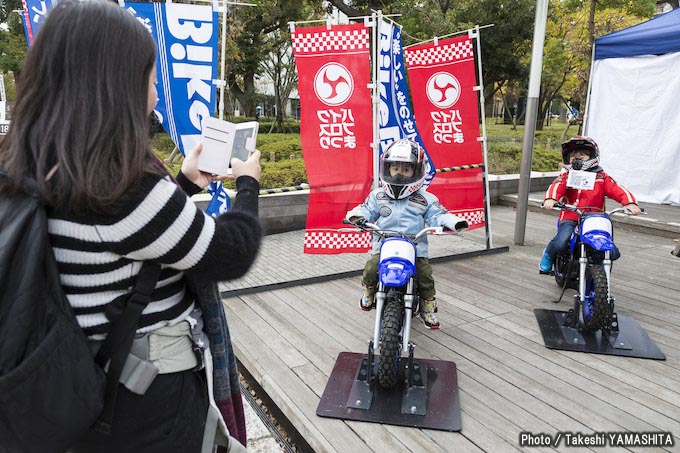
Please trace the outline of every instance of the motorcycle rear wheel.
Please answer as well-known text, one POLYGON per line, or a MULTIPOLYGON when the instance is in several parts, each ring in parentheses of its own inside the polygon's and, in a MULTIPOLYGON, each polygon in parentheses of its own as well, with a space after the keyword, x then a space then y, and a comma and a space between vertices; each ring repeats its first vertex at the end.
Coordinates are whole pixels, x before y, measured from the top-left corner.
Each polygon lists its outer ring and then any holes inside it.
POLYGON ((605 271, 599 265, 593 264, 587 264, 585 276, 586 282, 585 299, 581 306, 584 328, 587 331, 596 331, 604 327, 607 315, 608 293, 608 286, 605 271))
POLYGON ((400 356, 400 346, 401 340, 400 335, 402 323, 403 305, 399 297, 393 293, 387 295, 386 303, 382 319, 381 334, 381 342, 380 357, 378 373, 378 379, 381 386, 386 389, 391 389, 396 385, 399 360, 400 356))

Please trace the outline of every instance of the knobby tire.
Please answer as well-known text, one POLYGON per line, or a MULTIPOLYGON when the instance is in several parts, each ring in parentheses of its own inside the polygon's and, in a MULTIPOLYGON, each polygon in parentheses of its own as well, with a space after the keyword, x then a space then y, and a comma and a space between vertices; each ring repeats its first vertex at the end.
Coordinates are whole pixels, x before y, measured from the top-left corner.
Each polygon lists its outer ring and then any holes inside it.
POLYGON ((596 331, 604 327, 607 315, 608 295, 606 273, 599 265, 593 264, 588 264, 586 270, 585 278, 586 278, 586 299, 582 305, 581 309, 583 317, 584 330, 589 331, 596 331), (586 312, 589 307, 591 315, 588 318, 586 312))
POLYGON ((381 388, 390 389, 396 385, 399 360, 400 356, 400 345, 401 341, 400 334, 402 323, 403 305, 399 297, 391 293, 387 298, 382 320, 381 335, 381 345, 378 378, 381 388))

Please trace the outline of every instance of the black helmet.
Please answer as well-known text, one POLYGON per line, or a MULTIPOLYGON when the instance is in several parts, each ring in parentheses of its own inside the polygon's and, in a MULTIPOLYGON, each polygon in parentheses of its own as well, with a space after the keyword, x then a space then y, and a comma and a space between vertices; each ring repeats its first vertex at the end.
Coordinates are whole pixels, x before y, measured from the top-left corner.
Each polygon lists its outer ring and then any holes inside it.
POLYGON ((569 157, 570 153, 577 150, 589 155, 589 159, 594 159, 599 157, 599 150, 598 146, 594 140, 588 137, 582 136, 575 136, 561 144, 562 150, 563 164, 569 164, 569 157))
POLYGON ((384 190, 392 199, 399 199, 407 197, 422 187, 426 175, 424 170, 427 159, 423 149, 415 142, 408 139, 399 139, 389 145, 382 155, 380 163, 380 178, 384 190), (409 163, 413 165, 414 171, 413 177, 405 178, 401 175, 391 176, 389 168, 392 162, 409 163))

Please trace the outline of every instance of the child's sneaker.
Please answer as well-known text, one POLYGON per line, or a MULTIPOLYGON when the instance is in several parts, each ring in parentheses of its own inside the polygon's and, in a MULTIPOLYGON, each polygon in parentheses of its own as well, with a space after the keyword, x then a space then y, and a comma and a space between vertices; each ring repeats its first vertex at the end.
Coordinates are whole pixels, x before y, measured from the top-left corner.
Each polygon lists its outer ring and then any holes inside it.
POLYGON ((364 285, 360 301, 360 306, 362 310, 366 311, 370 311, 374 306, 375 288, 369 287, 364 285))
POLYGON ((544 249, 543 254, 543 255, 539 264, 539 272, 542 274, 549 274, 552 269, 553 265, 553 261, 552 260, 548 254, 546 249, 544 249))
POLYGON ((437 310, 437 306, 434 298, 428 300, 420 299, 419 310, 419 315, 424 324, 427 329, 435 330, 440 328, 440 324, 436 315, 437 310))

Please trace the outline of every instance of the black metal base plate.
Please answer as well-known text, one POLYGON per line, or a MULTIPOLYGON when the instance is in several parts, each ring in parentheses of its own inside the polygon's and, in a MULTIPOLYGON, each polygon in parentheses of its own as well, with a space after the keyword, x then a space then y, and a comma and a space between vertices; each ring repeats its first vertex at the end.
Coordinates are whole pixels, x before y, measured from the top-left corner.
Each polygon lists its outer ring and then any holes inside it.
MULTIPOLYGON (((462 428, 456 366, 453 362, 423 359, 414 359, 422 367, 427 367, 427 405, 425 415, 401 414, 403 386, 398 386, 390 390, 383 389, 376 383, 370 409, 357 409, 345 406, 362 359, 366 358, 366 354, 342 352, 338 357, 316 411, 318 416, 378 423, 448 431, 458 431, 462 428)), ((402 365, 398 378, 402 383, 404 375, 402 365)))
POLYGON ((633 318, 618 314, 619 332, 615 341, 610 341, 607 335, 603 335, 601 331, 588 332, 563 326, 568 312, 544 309, 535 309, 534 311, 546 347, 554 349, 603 354, 660 360, 665 360, 665 356, 655 343, 633 318), (615 347, 620 344, 623 347, 615 347))

